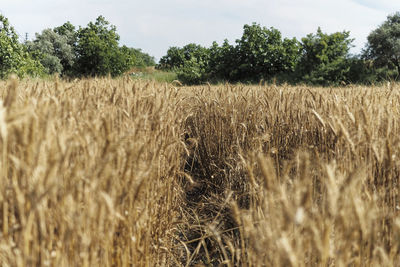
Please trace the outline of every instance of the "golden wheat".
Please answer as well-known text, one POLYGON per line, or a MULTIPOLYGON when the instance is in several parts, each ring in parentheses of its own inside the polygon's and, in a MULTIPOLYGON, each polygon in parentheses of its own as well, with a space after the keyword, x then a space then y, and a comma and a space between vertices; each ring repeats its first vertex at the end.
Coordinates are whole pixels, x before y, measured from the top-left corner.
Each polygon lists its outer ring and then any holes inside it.
POLYGON ((371 87, 319 88, 259 85, 255 86, 232 85, 185 87, 178 83, 166 84, 123 78, 113 80, 100 78, 68 81, 18 80, 14 76, 8 81, 0 82, 0 142, 2 154, 0 164, 0 266, 216 266, 222 264, 228 266, 396 266, 399 261, 400 231, 399 158, 400 152, 400 88, 394 84, 389 87, 371 87))

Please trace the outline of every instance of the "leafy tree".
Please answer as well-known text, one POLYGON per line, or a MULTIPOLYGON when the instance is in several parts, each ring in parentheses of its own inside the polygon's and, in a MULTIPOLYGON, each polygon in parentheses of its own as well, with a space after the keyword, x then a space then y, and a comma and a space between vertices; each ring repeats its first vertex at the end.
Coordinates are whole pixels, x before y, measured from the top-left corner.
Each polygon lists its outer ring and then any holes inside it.
POLYGON ((206 61, 203 61, 199 58, 193 57, 185 61, 185 65, 177 70, 177 78, 182 82, 186 84, 192 85, 193 84, 198 84, 207 80, 208 76, 208 72, 207 63, 206 61))
POLYGON ((394 69, 396 73, 396 76, 398 76, 400 72, 400 12, 397 12, 393 15, 389 15, 386 21, 378 27, 378 28, 371 32, 367 38, 368 42, 363 54, 364 58, 373 60, 376 67, 391 69, 394 69))
POLYGON ((63 35, 58 33, 54 30, 50 29, 44 29, 41 34, 36 34, 36 39, 33 41, 29 41, 26 43, 28 50, 37 53, 41 63, 46 69, 46 72, 50 74, 57 73, 64 73, 72 68, 75 60, 75 54, 74 47, 70 43, 67 35, 63 35))
POLYGON ((237 74, 237 70, 236 66, 239 64, 238 59, 237 47, 231 45, 226 38, 220 47, 215 41, 210 48, 210 63, 209 61, 210 76, 215 80, 219 80, 232 81, 236 79, 237 74))
POLYGON ((191 43, 183 47, 181 53, 183 56, 183 63, 179 69, 177 73, 178 79, 185 83, 190 84, 198 84, 204 82, 208 79, 209 69, 210 54, 208 49, 199 45, 191 43))
POLYGON ((77 55, 76 68, 77 73, 84 76, 104 76, 110 74, 114 76, 120 75, 130 68, 130 54, 125 54, 126 49, 120 48, 118 44, 119 40, 119 36, 116 31, 116 27, 112 25, 101 16, 99 16, 94 23, 90 22, 85 28, 80 28, 78 31, 77 55))
POLYGON ((63 74, 65 75, 72 76, 74 75, 74 71, 77 55, 77 49, 78 33, 76 27, 68 21, 62 25, 53 29, 54 32, 65 38, 66 38, 67 43, 71 48, 72 49, 74 58, 73 57, 72 66, 70 61, 66 60, 64 57, 60 57, 61 63, 63 67, 63 74))
POLYGON ((54 32, 62 36, 66 37, 67 41, 67 42, 71 47, 75 48, 77 44, 78 37, 76 27, 68 21, 62 25, 53 29, 54 32))
POLYGON ((168 48, 167 55, 161 58, 158 68, 176 71, 181 81, 192 84, 207 81, 217 81, 224 80, 233 82, 240 81, 257 82, 262 79, 267 80, 275 79, 287 82, 303 82, 322 85, 333 84, 338 84, 342 82, 373 82, 375 78, 368 64, 363 59, 349 56, 352 40, 348 31, 326 34, 319 28, 316 34, 309 34, 300 42, 295 39, 282 38, 280 31, 273 28, 262 27, 254 22, 252 25, 244 25, 243 32, 241 39, 236 40, 236 45, 231 45, 226 39, 221 46, 214 42, 209 49, 195 44, 189 44, 181 48, 177 47, 168 48))
POLYGON ((143 67, 154 66, 156 65, 154 57, 150 56, 149 54, 145 53, 140 49, 134 48, 129 48, 129 52, 131 56, 134 60, 133 62, 133 66, 138 67, 143 67))
POLYGON ((0 78, 4 78, 11 73, 15 73, 20 76, 30 75, 31 76, 36 76, 41 75, 44 73, 42 65, 31 56, 23 45, 19 43, 18 36, 6 17, 0 14, 0 78))
POLYGON ((192 64, 194 59, 202 64, 209 60, 208 49, 199 45, 191 43, 181 48, 177 47, 170 47, 167 52, 167 55, 162 57, 159 64, 159 68, 167 70, 175 70, 184 67, 186 63, 192 64))
POLYGON ((244 25, 244 31, 241 39, 237 40, 237 55, 239 63, 238 68, 238 79, 249 79, 254 80, 265 79, 269 79, 284 72, 293 71, 297 61, 299 46, 296 39, 282 39, 280 31, 273 28, 267 29, 266 27, 262 27, 258 24, 254 23, 251 25, 244 25))
POLYGON ((351 56, 351 57, 347 59, 347 64, 349 68, 349 72, 347 74, 348 80, 347 78, 346 82, 356 84, 368 84, 368 85, 376 83, 379 79, 379 75, 376 71, 372 66, 372 61, 370 60, 366 60, 361 57, 361 55, 357 55, 355 56, 351 56))
POLYGON ((297 69, 298 79, 308 83, 324 85, 329 84, 337 84, 348 79, 349 70, 350 72, 348 61, 351 44, 353 40, 349 38, 350 33, 345 31, 328 34, 323 33, 319 27, 316 34, 308 34, 306 37, 302 38, 301 49, 301 57, 297 69))
POLYGON ((171 47, 167 50, 167 54, 160 59, 158 67, 159 69, 170 70, 174 70, 179 68, 183 66, 185 61, 185 58, 183 53, 183 49, 178 47, 171 47))
POLYGON ((131 48, 124 45, 120 49, 122 54, 126 55, 125 60, 125 66, 127 66, 123 68, 129 69, 130 67, 145 68, 143 67, 155 66, 156 64, 154 58, 148 54, 143 52, 142 51, 141 49, 131 48))
POLYGON ((167 55, 161 58, 159 63, 158 68, 166 70, 173 70, 177 72, 178 79, 185 83, 190 84, 197 84, 203 82, 207 80, 209 76, 210 50, 206 48, 196 44, 191 43, 181 48, 175 47, 170 47, 167 52, 167 55))

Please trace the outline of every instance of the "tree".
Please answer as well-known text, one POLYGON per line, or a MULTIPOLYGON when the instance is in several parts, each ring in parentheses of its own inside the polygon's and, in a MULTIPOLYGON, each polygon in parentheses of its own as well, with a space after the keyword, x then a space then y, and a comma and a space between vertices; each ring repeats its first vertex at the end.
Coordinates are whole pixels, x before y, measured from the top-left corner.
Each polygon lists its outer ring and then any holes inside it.
POLYGON ((167 52, 167 55, 161 58, 158 67, 159 69, 176 71, 178 79, 183 82, 189 84, 197 84, 206 81, 209 77, 210 50, 209 49, 193 43, 191 43, 181 48, 175 47, 170 47, 167 52))
POLYGON ((177 76, 179 80, 185 83, 190 84, 198 84, 206 81, 208 78, 210 70, 209 69, 210 54, 208 49, 199 45, 191 43, 183 47, 181 51, 181 55, 183 56, 183 63, 177 72, 177 76))
POLYGON ((131 67, 130 62, 130 54, 125 54, 123 49, 119 47, 119 36, 116 31, 116 27, 112 25, 101 16, 99 16, 94 23, 90 22, 85 28, 80 28, 78 31, 78 41, 76 49, 77 53, 76 70, 79 75, 88 76, 104 76, 110 74, 114 76, 120 75, 126 71, 131 67))
POLYGON ((328 34, 323 33, 319 27, 316 34, 308 34, 306 37, 302 38, 301 49, 301 57, 297 69, 298 80, 303 81, 308 83, 324 85, 331 84, 337 84, 348 79, 349 67, 348 60, 349 56, 349 52, 353 39, 350 39, 350 33, 345 31, 328 34))
POLYGON ((22 44, 20 44, 18 40, 18 36, 6 17, 0 14, 0 78, 2 79, 6 77, 11 73, 15 73, 20 76, 30 75, 34 76, 43 75, 43 66, 30 55, 22 44))
POLYGON ((59 34, 63 32, 50 29, 44 29, 41 34, 36 34, 36 39, 33 41, 28 41, 26 44, 29 51, 37 53, 41 63, 45 68, 47 73, 50 74, 56 73, 63 74, 72 69, 75 59, 75 53, 74 48, 71 44, 68 35, 59 34))
POLYGON ((185 61, 185 58, 183 54, 183 49, 178 47, 171 47, 167 50, 167 54, 160 59, 158 67, 159 69, 168 70, 174 70, 179 68, 183 66, 185 61))
POLYGON ((378 28, 371 32, 367 38, 368 42, 363 54, 364 58, 373 60, 376 67, 387 67, 389 70, 393 68, 396 72, 396 76, 398 76, 400 72, 400 12, 397 12, 393 15, 389 15, 386 21, 378 27, 378 28))
POLYGON ((61 63, 63 67, 63 75, 71 76, 74 75, 74 69, 76 61, 77 55, 76 49, 77 45, 78 37, 78 33, 76 27, 68 21, 62 25, 53 29, 54 32, 63 37, 66 38, 67 44, 70 46, 73 53, 73 58, 72 63, 68 58, 70 57, 59 57, 61 63))
POLYGON ((145 53, 140 49, 134 48, 127 48, 127 52, 125 53, 129 53, 133 60, 132 64, 136 67, 145 67, 154 66, 156 65, 154 57, 150 56, 149 54, 145 53))
POLYGON ((203 64, 207 62, 209 57, 208 53, 208 49, 199 45, 191 43, 181 48, 177 47, 170 47, 167 52, 167 55, 162 57, 159 64, 159 68, 167 70, 175 70, 179 69, 183 67, 188 63, 192 64, 194 59, 195 60, 203 64))
POLYGON ((237 55, 239 64, 238 67, 238 79, 250 79, 254 81, 262 79, 269 79, 284 72, 293 71, 297 61, 299 46, 296 39, 282 39, 280 31, 274 28, 267 29, 266 27, 262 27, 258 24, 254 23, 251 25, 244 25, 244 31, 241 39, 237 40, 237 55))
POLYGON ((67 42, 71 47, 75 48, 77 44, 77 39, 78 39, 76 27, 68 21, 62 25, 53 29, 54 32, 62 36, 66 37, 67 41, 67 42))
POLYGON ((238 58, 237 47, 231 45, 226 38, 220 47, 215 41, 210 48, 210 64, 209 62, 210 76, 215 80, 235 81, 237 74, 238 58))

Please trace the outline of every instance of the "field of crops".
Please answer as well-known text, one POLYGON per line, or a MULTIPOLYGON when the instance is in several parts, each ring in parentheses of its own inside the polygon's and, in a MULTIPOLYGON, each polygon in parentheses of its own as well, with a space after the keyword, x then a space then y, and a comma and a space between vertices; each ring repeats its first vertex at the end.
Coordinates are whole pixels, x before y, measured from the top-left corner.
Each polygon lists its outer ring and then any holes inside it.
POLYGON ((395 266, 399 262, 400 242, 400 87, 394 84, 377 87, 314 88, 310 87, 229 85, 188 87, 137 80, 126 77, 118 79, 95 79, 68 81, 18 80, 14 78, 0 83, 0 241, 0 266, 196 266, 350 266, 395 266))

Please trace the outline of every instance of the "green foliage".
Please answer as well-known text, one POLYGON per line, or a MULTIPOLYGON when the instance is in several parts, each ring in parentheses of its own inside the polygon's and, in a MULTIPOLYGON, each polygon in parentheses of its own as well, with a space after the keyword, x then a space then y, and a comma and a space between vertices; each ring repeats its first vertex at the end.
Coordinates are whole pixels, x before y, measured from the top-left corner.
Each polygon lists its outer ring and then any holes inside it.
POLYGON ((301 48, 301 57, 296 69, 298 80, 308 83, 323 85, 334 84, 338 84, 347 80, 350 69, 348 64, 349 52, 353 40, 349 38, 349 32, 338 32, 331 34, 324 34, 319 27, 317 33, 308 35, 302 39, 301 48))
POLYGON ((43 66, 37 61, 31 55, 22 44, 20 44, 18 40, 18 36, 13 27, 9 23, 7 18, 0 14, 0 78, 2 79, 7 77, 10 73, 14 73, 21 77, 28 75, 33 76, 38 76, 43 75, 44 71, 43 66))
POLYGON ((257 24, 253 23, 252 25, 245 25, 243 34, 240 40, 237 40, 237 58, 239 62, 237 78, 241 80, 248 79, 255 81, 259 81, 261 79, 269 79, 283 72, 288 72, 293 71, 295 66, 296 66, 299 48, 299 45, 296 39, 286 39, 282 40, 281 34, 279 30, 272 28, 268 29, 257 24))
POLYGON ((189 85, 198 84, 199 84, 206 81, 207 73, 207 69, 206 62, 200 60, 195 57, 194 57, 184 62, 184 66, 178 69, 177 72, 177 78, 182 82, 189 85))
POLYGON ((155 66, 156 64, 154 57, 150 56, 149 54, 144 52, 140 49, 134 48, 130 48, 132 51, 135 58, 134 66, 137 67, 144 67, 155 66))
POLYGON ((385 69, 387 70, 385 76, 391 76, 391 78, 395 78, 399 75, 400 67, 400 12, 398 12, 393 15, 388 16, 386 21, 382 24, 376 29, 369 34, 368 39, 368 43, 366 48, 363 54, 364 58, 373 60, 374 66, 380 69, 381 71, 385 69))
POLYGON ((209 70, 209 50, 199 45, 193 44, 188 44, 182 48, 182 53, 184 57, 184 63, 182 67, 177 71, 177 75, 178 79, 184 83, 189 84, 198 84, 206 81, 208 76, 209 70))
POLYGON ((53 29, 54 32, 66 39, 67 43, 71 48, 73 53, 68 56, 59 56, 60 61, 63 67, 63 73, 61 74, 68 76, 72 76, 76 74, 74 69, 75 67, 76 59, 77 55, 76 50, 78 38, 78 33, 76 27, 73 25, 68 21, 62 25, 53 29), (73 56, 73 58, 71 62, 70 56, 74 55, 73 56))
POLYGON ((193 61, 197 61, 201 64, 207 65, 209 57, 209 53, 208 49, 196 44, 191 43, 181 48, 177 47, 170 47, 167 52, 167 55, 162 57, 160 60, 158 68, 168 70, 176 70, 181 68, 188 64, 191 65, 193 64, 193 61))
POLYGON ((62 25, 53 29, 54 32, 62 36, 63 36, 67 39, 67 43, 72 47, 75 48, 77 44, 78 36, 78 34, 75 26, 68 21, 62 25))
POLYGON ((362 58, 359 56, 353 56, 347 59, 347 63, 349 67, 349 72, 346 74, 347 78, 346 83, 359 84, 368 84, 366 85, 374 84, 380 80, 380 76, 376 70, 376 69, 372 68, 372 63, 370 60, 366 60, 362 58))
POLYGON ((154 66, 156 65, 154 57, 150 56, 149 54, 145 53, 140 49, 134 48, 128 48, 130 47, 123 46, 121 49, 124 54, 128 55, 128 61, 129 66, 132 66, 141 68, 145 67, 154 66))
POLYGON ((192 43, 187 45, 182 48, 174 47, 169 48, 166 56, 162 57, 158 66, 159 69, 176 71, 178 79, 182 82, 188 84, 198 84, 206 81, 209 73, 210 50, 204 47, 192 43))
POLYGON ((47 73, 50 74, 56 73, 63 74, 67 71, 71 69, 74 63, 75 59, 75 53, 73 45, 71 45, 68 35, 62 35, 60 31, 49 29, 44 29, 41 34, 36 34, 36 39, 33 41, 29 41, 26 43, 28 50, 38 55, 41 63, 45 68, 47 73))
POLYGON ((217 81, 223 80, 228 81, 258 81, 261 79, 269 79, 286 72, 293 72, 297 62, 299 53, 299 44, 296 39, 282 39, 279 31, 273 28, 268 29, 257 24, 244 25, 244 32, 242 38, 236 41, 236 46, 230 45, 226 39, 220 47, 215 41, 209 49, 195 44, 188 44, 182 48, 172 47, 167 51, 167 55, 161 58, 158 68, 166 70, 174 70, 178 73, 178 77, 182 82, 192 84, 204 82, 208 80, 217 81))
POLYGON ((234 46, 229 44, 228 40, 224 40, 224 42, 220 47, 215 41, 210 48, 210 63, 209 61, 210 76, 214 78, 214 80, 219 80, 232 81, 236 79, 237 74, 237 70, 236 66, 238 65, 237 48, 234 46))
POLYGON ((87 27, 76 29, 76 27, 69 22, 53 29, 46 29, 36 36, 33 41, 26 41, 24 45, 19 43, 18 36, 5 17, 0 14, 0 78, 4 78, 11 73, 15 73, 22 77, 27 75, 34 76, 57 73, 67 76, 104 76, 109 74, 113 76, 121 75, 132 67, 140 67, 155 66, 154 58, 144 52, 140 49, 130 48, 126 46, 119 47, 119 36, 116 31, 116 27, 112 25, 101 16, 97 18, 95 23, 90 22, 87 27))
POLYGON ((174 70, 178 69, 184 65, 185 59, 185 58, 183 54, 183 49, 178 47, 170 47, 167 52, 167 55, 164 56, 160 59, 159 64, 157 67, 160 69, 169 70, 174 70))
POLYGON ((81 28, 77 31, 74 25, 69 22, 53 29, 46 29, 40 34, 36 34, 36 39, 31 42, 27 42, 27 47, 40 61, 45 68, 48 74, 58 73, 68 76, 102 76, 110 74, 114 76, 120 75, 134 66, 138 67, 155 66, 154 58, 143 52, 140 49, 130 48, 126 46, 119 47, 119 37, 114 26, 110 25, 103 16, 99 16, 94 24, 90 22, 86 28, 81 28))
POLYGON ((94 23, 90 22, 85 28, 80 28, 78 31, 78 42, 76 48, 77 53, 76 66, 75 68, 78 74, 84 76, 105 76, 109 74, 113 76, 121 75, 131 67, 133 62, 129 53, 124 53, 128 50, 125 48, 120 48, 118 44, 119 40, 119 36, 116 31, 116 27, 112 25, 101 16, 99 16, 94 23))

